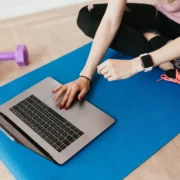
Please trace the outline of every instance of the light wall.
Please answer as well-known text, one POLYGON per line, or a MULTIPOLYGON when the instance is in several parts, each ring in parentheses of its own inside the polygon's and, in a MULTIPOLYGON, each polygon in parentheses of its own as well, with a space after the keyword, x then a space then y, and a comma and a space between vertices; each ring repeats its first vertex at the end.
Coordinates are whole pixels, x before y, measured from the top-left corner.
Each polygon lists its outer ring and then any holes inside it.
POLYGON ((6 19, 18 16, 22 16, 28 14, 35 13, 33 12, 38 12, 51 9, 56 8, 63 6, 79 3, 87 1, 88 0, 0 0, 0 19, 6 19))

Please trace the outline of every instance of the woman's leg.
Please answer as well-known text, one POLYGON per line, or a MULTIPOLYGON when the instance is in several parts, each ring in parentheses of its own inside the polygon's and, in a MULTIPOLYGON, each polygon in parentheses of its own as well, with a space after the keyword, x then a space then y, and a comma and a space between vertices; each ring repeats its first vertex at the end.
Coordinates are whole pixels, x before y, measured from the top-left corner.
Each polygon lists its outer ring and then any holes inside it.
MULTIPOLYGON (((147 52, 151 52, 153 50, 148 42, 144 37, 141 31, 137 28, 123 22, 121 24, 120 28, 115 37, 110 47, 116 50, 129 55, 133 56, 137 56, 140 54, 147 52)), ((92 38, 94 38, 96 32, 104 14, 107 6, 106 4, 97 4, 99 5, 94 5, 94 8, 89 11, 87 7, 82 8, 79 13, 78 20, 77 18, 77 23, 80 29, 88 36, 92 38)))
MULTIPOLYGON (((168 36, 172 39, 173 33, 169 33, 171 28, 166 25, 169 23, 169 19, 159 12, 158 14, 158 18, 156 18, 156 8, 150 5, 140 4, 131 4, 131 3, 127 5, 131 12, 125 11, 120 28, 115 37, 110 47, 116 50, 129 55, 134 56, 138 56, 143 53, 147 53, 153 51, 153 49, 151 45, 143 35, 141 29, 147 28, 156 29, 161 33, 168 36)), ((80 10, 78 18, 77 23, 81 30, 89 37, 94 38, 96 32, 107 7, 107 4, 98 4, 88 9, 88 7, 85 7, 80 10)))

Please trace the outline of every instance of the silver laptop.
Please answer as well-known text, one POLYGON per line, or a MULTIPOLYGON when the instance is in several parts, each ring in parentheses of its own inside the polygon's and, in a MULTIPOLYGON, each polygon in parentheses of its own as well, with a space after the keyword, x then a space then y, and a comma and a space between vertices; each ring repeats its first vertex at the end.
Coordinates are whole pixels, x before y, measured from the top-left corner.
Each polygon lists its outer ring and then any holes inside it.
MULTIPOLYGON (((2 130, 12 139, 20 143, 43 156, 59 164, 63 164, 73 156, 80 150, 114 123, 114 119, 109 116, 88 102, 86 101, 81 102, 77 101, 67 110, 62 109, 60 110, 58 105, 60 101, 56 103, 54 101, 55 94, 52 94, 52 89, 57 87, 60 83, 51 78, 47 78, 25 91, 11 100, 0 106, 0 122, 2 130)), ((62 96, 60 100, 62 100, 62 96)))

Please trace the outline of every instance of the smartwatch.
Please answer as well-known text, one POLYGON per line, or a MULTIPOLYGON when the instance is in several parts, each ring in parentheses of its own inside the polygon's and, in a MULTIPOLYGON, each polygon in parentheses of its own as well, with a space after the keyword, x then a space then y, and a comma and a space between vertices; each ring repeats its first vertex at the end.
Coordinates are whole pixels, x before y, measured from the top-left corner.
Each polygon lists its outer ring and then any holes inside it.
POLYGON ((152 70, 153 68, 153 62, 151 56, 149 54, 145 53, 145 54, 140 55, 141 62, 143 67, 144 67, 144 72, 148 72, 152 70))

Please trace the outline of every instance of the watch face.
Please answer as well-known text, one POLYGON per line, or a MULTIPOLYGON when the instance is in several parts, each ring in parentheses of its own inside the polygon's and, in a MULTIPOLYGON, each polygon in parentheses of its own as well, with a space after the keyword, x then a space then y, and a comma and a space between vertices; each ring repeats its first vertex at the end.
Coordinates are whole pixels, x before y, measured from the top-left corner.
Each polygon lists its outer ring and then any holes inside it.
POLYGON ((150 55, 144 55, 146 56, 142 56, 141 58, 143 65, 144 68, 148 68, 153 66, 153 62, 150 55))
POLYGON ((180 69, 180 58, 179 58, 175 60, 174 59, 174 64, 177 69, 180 69))

